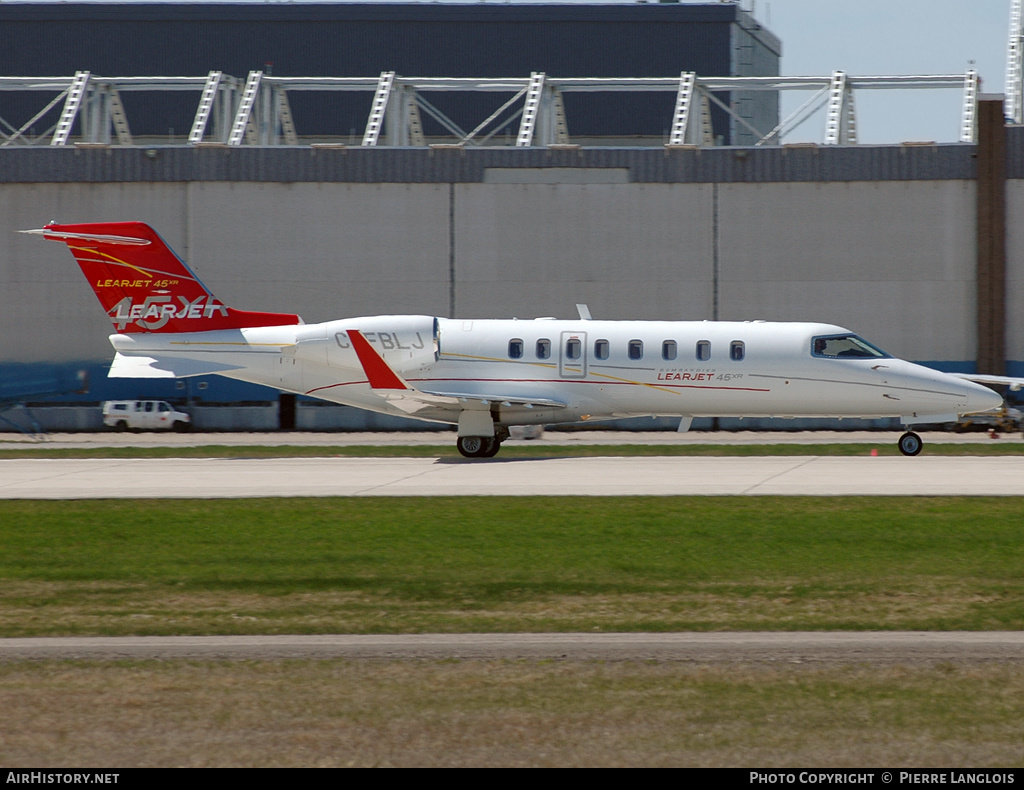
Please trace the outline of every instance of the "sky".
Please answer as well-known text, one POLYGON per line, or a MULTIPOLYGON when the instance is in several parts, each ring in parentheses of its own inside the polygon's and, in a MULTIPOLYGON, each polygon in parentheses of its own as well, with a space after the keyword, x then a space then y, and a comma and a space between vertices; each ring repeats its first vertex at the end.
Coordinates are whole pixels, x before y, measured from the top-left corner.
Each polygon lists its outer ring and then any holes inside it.
MULTIPOLYGON (((783 41, 782 75, 828 75, 838 69, 853 75, 962 74, 973 65, 982 78, 982 92, 1003 94, 1011 0, 741 0, 740 5, 783 41)), ((859 142, 873 144, 918 141, 955 142, 959 137, 962 93, 960 89, 917 89, 858 91, 855 96, 859 142)), ((825 128, 824 108, 784 138, 783 142, 823 142, 825 128)), ((781 119, 798 109, 812 94, 800 90, 782 93, 781 119)), ((585 0, 585 4, 603 0, 585 0)))
MULTIPOLYGON (((973 66, 982 78, 981 92, 1001 94, 1005 91, 1005 71, 1011 0, 744 0, 743 7, 754 11, 754 16, 783 41, 782 75, 828 74, 837 69, 856 75, 960 74, 973 66)), ((955 141, 958 137, 962 99, 961 90, 858 91, 855 96, 859 141, 867 143, 889 143, 913 140, 955 141)), ((824 134, 825 113, 820 113, 789 135, 788 142, 821 141, 824 134)), ((782 117, 799 107, 811 94, 791 92, 782 101, 782 117)))
MULTIPOLYGON (((853 75, 962 74, 973 66, 982 76, 982 92, 1001 94, 1005 91, 1005 70, 1011 0, 741 0, 740 5, 783 41, 782 75, 827 75, 838 69, 853 75)), ((914 141, 954 142, 958 138, 963 93, 956 89, 906 89, 879 91, 857 91, 855 98, 859 142, 875 144, 914 141)), ((783 138, 783 142, 823 142, 825 126, 824 108, 783 138)), ((780 116, 786 118, 812 95, 801 90, 782 93, 780 116)), ((569 4, 619 3, 623 0, 570 0, 569 4)), ((533 0, 490 0, 494 2, 537 2, 533 0)), ((407 0, 376 0, 380 2, 411 2, 407 0)), ((479 0, 444 0, 448 2, 475 2, 479 0)))

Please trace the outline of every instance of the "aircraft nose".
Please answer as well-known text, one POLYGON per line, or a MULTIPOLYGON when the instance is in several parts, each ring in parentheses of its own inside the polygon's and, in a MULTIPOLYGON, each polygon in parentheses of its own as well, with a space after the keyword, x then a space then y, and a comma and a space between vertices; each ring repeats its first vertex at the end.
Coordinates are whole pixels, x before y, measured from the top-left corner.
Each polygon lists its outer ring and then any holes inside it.
POLYGON ((965 413, 972 413, 990 411, 1000 408, 1003 404, 1003 400, 1001 396, 993 390, 983 385, 973 382, 967 381, 967 392, 965 413))

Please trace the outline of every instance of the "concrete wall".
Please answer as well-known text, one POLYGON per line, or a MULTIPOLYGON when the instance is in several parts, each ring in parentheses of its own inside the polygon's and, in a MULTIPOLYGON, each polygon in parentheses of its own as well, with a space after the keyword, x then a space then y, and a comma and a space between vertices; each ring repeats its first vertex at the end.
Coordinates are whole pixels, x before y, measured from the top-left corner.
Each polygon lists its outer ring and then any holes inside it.
POLYGON ((575 303, 587 303, 595 317, 618 319, 641 318, 710 318, 712 302, 712 185, 702 184, 532 184, 510 185, 471 184, 455 186, 456 313, 474 317, 515 316, 525 318, 540 316, 576 317, 575 303))
POLYGON ((246 184, 194 183, 72 184, 0 185, 0 231, 7 242, 0 249, 0 286, 4 308, 0 313, 0 361, 80 360, 113 356, 106 340, 110 325, 66 248, 33 236, 15 235, 14 230, 40 227, 52 218, 65 223, 135 219, 151 223, 223 301, 249 310, 296 311, 310 322, 369 312, 448 312, 448 189, 446 185, 246 184))
POLYGON ((891 353, 918 361, 972 361, 976 350, 975 303, 974 183, 967 181, 747 184, 725 184, 721 188, 721 319, 818 320, 840 324, 868 337, 891 353))
MULTIPOLYGON (((975 355, 974 278, 974 184, 966 179, 874 182, 690 183, 262 183, 258 182, 0 183, 0 363, 110 358, 108 323, 65 247, 13 232, 47 223, 136 219, 152 223, 224 302, 246 309, 297 312, 310 322, 360 314, 413 313, 475 317, 575 316, 574 303, 587 302, 596 318, 829 320, 858 331, 893 353, 916 360, 969 364, 975 355)), ((1009 185, 1009 359, 1024 360, 1024 318, 1015 306, 1024 303, 1024 234, 1011 219, 1024 211, 1024 181, 1009 185)))

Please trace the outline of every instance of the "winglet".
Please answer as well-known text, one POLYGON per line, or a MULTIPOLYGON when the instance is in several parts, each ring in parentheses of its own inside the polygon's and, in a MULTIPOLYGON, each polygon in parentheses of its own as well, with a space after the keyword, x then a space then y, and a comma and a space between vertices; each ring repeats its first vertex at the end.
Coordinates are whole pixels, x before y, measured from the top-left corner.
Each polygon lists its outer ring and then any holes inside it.
POLYGON ((391 369, 382 357, 361 334, 358 330, 348 330, 348 336, 366 375, 372 389, 399 390, 408 390, 413 389, 391 369))
POLYGON ((980 374, 973 374, 951 373, 952 376, 966 380, 991 385, 1003 385, 1008 386, 1011 391, 1018 391, 1024 388, 1024 378, 999 376, 980 374))

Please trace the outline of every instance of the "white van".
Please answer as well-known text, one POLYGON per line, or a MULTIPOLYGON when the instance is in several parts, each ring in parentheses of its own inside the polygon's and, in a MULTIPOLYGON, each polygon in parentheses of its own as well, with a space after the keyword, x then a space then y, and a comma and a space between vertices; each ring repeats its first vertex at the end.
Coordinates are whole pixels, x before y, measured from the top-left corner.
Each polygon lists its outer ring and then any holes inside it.
POLYGON ((191 426, 190 416, 186 413, 174 410, 167 402, 154 400, 105 401, 102 408, 104 425, 119 431, 132 430, 172 430, 181 431, 188 430, 191 426))

